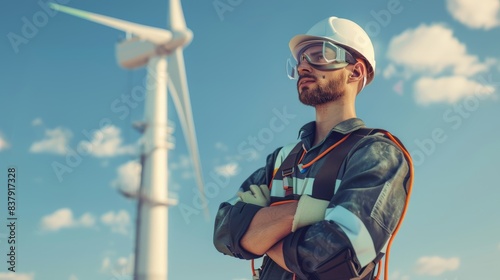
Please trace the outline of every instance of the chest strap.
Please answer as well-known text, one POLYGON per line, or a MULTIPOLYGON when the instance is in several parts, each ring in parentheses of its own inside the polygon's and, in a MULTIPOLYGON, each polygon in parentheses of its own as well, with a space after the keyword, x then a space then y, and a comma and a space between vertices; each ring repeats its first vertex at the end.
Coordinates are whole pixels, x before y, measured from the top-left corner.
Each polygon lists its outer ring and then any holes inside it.
POLYGON ((373 129, 367 128, 361 128, 351 133, 347 139, 326 155, 323 163, 315 177, 312 192, 312 197, 321 198, 329 200, 333 197, 336 188, 331 184, 338 178, 338 174, 341 166, 348 153, 357 142, 366 136, 372 133, 373 129))
MULTIPOLYGON (((332 183, 338 177, 338 173, 345 158, 355 144, 364 137, 372 133, 375 129, 367 128, 361 128, 349 134, 349 137, 325 156, 324 162, 315 177, 312 193, 313 197, 324 198, 330 200, 336 190, 332 183)), ((293 195, 293 191, 292 184, 293 178, 298 170, 297 166, 301 152, 303 151, 302 142, 298 142, 294 147, 289 154, 284 160, 278 169, 273 178, 274 179, 283 181, 283 187, 285 190, 285 196, 289 199, 294 199, 289 195, 293 195)), ((272 197, 270 202, 274 202, 272 197)))
MULTIPOLYGON (((298 142, 294 147, 289 154, 284 160, 277 171, 273 179, 283 180, 283 187, 285 190, 285 197, 290 196, 288 195, 293 195, 293 190, 292 185, 293 177, 296 171, 298 161, 300 152, 303 150, 302 146, 302 142, 298 142)), ((270 200, 273 200, 272 196, 270 200)), ((273 202, 275 201, 270 201, 273 202)))

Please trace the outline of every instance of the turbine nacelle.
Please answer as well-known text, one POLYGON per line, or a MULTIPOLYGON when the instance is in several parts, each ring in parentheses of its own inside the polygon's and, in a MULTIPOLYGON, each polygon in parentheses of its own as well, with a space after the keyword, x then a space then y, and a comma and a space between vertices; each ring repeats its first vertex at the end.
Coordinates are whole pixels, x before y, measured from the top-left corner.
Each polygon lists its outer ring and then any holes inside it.
POLYGON ((150 41, 141 39, 140 37, 134 36, 121 42, 116 45, 116 55, 118 63, 122 68, 132 69, 141 67, 147 64, 150 58, 159 55, 168 55, 177 49, 187 46, 192 41, 193 35, 192 31, 188 29, 181 31, 172 31, 172 37, 168 42, 161 44, 157 44, 150 41))

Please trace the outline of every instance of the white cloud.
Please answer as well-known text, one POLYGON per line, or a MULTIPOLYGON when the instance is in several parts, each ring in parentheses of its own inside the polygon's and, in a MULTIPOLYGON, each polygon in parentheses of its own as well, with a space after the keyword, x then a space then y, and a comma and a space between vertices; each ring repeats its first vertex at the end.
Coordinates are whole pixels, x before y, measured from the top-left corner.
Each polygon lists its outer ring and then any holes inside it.
POLYGON ((422 257, 418 259, 417 263, 417 267, 416 269, 418 274, 434 276, 438 276, 447 271, 453 271, 458 269, 460 264, 459 258, 455 257, 446 259, 438 256, 431 256, 429 257, 422 257))
POLYGON ((120 265, 118 266, 123 267, 127 265, 128 263, 128 259, 124 257, 120 257, 117 261, 117 265, 120 265))
POLYGON ((44 216, 41 221, 41 226, 42 230, 47 231, 57 231, 64 228, 79 227, 92 227, 95 223, 95 219, 90 213, 86 213, 81 216, 80 219, 74 219, 71 209, 67 208, 62 208, 54 212, 54 213, 44 216))
POLYGON ((110 227, 112 231, 113 232, 122 234, 126 235, 127 234, 130 227, 130 217, 127 211, 123 210, 120 210, 115 213, 112 211, 110 211, 106 213, 101 216, 101 222, 110 227))
POLYGON ((500 0, 481 0, 480 6, 476 0, 447 0, 447 8, 451 15, 458 21, 471 28, 477 28, 490 29, 500 25, 499 15, 500 7, 500 0))
POLYGON ((35 153, 50 153, 54 154, 63 155, 67 153, 69 139, 72 137, 72 133, 67 129, 59 127, 54 129, 47 129, 45 132, 45 137, 41 140, 33 143, 30 148, 30 152, 35 153))
POLYGON ((0 272, 0 280, 33 280, 34 278, 34 273, 15 273, 11 272, 5 273, 0 272))
POLYGON ((472 76, 478 73, 488 70, 495 61, 480 62, 478 57, 474 55, 468 54, 466 46, 455 37, 451 29, 441 24, 437 24, 429 25, 423 24, 414 29, 409 29, 391 39, 388 49, 387 55, 391 63, 385 71, 384 76, 389 78, 399 72, 403 77, 407 78, 413 75, 417 75, 421 74, 434 76, 449 71, 456 75, 472 76), (402 68, 402 72, 396 69, 402 68))
POLYGON ((254 161, 258 159, 261 155, 259 153, 256 149, 252 149, 248 152, 247 153, 248 155, 244 158, 248 161, 254 161))
POLYGON ((74 223, 72 211, 71 210, 67 208, 63 208, 56 211, 52 214, 44 217, 42 219, 42 228, 48 231, 56 231, 62 228, 72 227, 74 223))
POLYGON ((448 76, 450 77, 434 78, 423 77, 417 80, 414 85, 415 98, 417 103, 423 105, 440 102, 453 104, 466 97, 475 97, 492 96, 495 91, 494 86, 482 84, 462 76, 448 76))
POLYGON ((105 271, 109 269, 111 266, 111 262, 109 257, 105 257, 103 260, 101 267, 101 271, 105 271))
POLYGON ((134 193, 138 191, 140 184, 140 176, 142 167, 141 167, 140 163, 134 160, 131 160, 122 165, 118 167, 117 172, 117 176, 111 183, 112 187, 120 189, 127 192, 134 193))
POLYGON ((102 272, 112 274, 116 279, 121 279, 121 277, 127 278, 131 277, 133 273, 134 260, 134 256, 135 255, 131 254, 127 257, 121 257, 113 261, 109 257, 105 257, 102 263, 101 270, 102 272))
POLYGON ((79 148, 83 149, 91 155, 97 157, 112 157, 122 155, 126 155, 135 154, 137 151, 137 147, 134 145, 123 145, 122 143, 121 132, 119 128, 113 125, 109 125, 93 133, 92 138, 88 141, 84 140, 79 143, 79 148))
MULTIPOLYGON (((397 77, 405 79, 416 77, 413 87, 416 101, 421 105, 426 105, 434 103, 444 103, 453 104, 472 95, 494 97, 495 89, 491 84, 477 82, 474 78, 479 74, 488 71, 495 65, 500 66, 495 58, 488 58, 482 61, 476 56, 468 53, 466 45, 455 38, 451 29, 442 24, 435 24, 429 25, 423 24, 414 29, 409 29, 391 39, 387 53, 390 63, 382 73, 385 78, 397 77)), ((402 87, 397 86, 395 90, 398 94, 402 94, 402 87)))
POLYGON ((399 95, 403 95, 404 93, 404 82, 403 80, 399 80, 395 85, 394 83, 393 90, 399 95))
POLYGON ((393 271, 395 272, 392 272, 389 278, 389 279, 394 280, 410 280, 410 277, 408 275, 404 275, 398 271, 393 271))
POLYGON ((5 138, 1 132, 0 133, 0 151, 7 149, 11 146, 10 145, 5 138))
POLYGON ((227 152, 229 149, 227 145, 222 142, 221 143, 220 141, 215 143, 215 148, 220 151, 225 152, 227 152))
POLYGON ((191 168, 191 160, 189 156, 185 155, 180 155, 179 160, 177 161, 169 162, 169 165, 170 169, 175 170, 183 169, 187 169, 191 168))
POLYGON ((175 174, 177 174, 183 179, 189 179, 194 177, 194 172, 192 162, 191 163, 191 158, 187 155, 180 155, 179 159, 177 161, 173 161, 169 162, 169 170, 175 171, 175 174))
POLYGON ((83 227, 92 227, 95 223, 95 218, 89 213, 84 213, 77 222, 77 224, 83 227))
POLYGON ((43 120, 40 118, 35 118, 32 122, 32 124, 31 122, 32 126, 39 126, 43 124, 43 120))
POLYGON ((79 279, 75 276, 77 275, 72 274, 71 276, 70 274, 69 280, 77 280, 79 279))
POLYGON ((186 180, 194 177, 194 172, 189 170, 185 170, 180 173, 180 176, 181 178, 186 180))
POLYGON ((383 77, 387 79, 388 79, 396 75, 397 74, 397 70, 395 65, 392 63, 391 62, 383 71, 383 77))
POLYGON ((231 177, 236 175, 239 171, 239 167, 238 163, 233 162, 224 165, 216 166, 215 168, 215 172, 220 175, 226 177, 231 177))

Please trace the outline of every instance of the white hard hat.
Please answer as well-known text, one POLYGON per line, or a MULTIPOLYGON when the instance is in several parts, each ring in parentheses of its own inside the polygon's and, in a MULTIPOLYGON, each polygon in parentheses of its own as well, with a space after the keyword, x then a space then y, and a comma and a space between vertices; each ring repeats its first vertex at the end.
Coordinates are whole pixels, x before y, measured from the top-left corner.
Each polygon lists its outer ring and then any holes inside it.
POLYGON ((289 45, 291 51, 295 59, 297 60, 297 54, 300 50, 299 45, 304 42, 312 40, 326 40, 344 47, 349 51, 355 51, 353 55, 362 57, 367 64, 367 69, 368 75, 366 84, 370 83, 373 80, 375 72, 376 64, 373 45, 367 33, 357 24, 351 20, 335 17, 329 17, 317 23, 305 34, 295 36, 290 40, 289 45))

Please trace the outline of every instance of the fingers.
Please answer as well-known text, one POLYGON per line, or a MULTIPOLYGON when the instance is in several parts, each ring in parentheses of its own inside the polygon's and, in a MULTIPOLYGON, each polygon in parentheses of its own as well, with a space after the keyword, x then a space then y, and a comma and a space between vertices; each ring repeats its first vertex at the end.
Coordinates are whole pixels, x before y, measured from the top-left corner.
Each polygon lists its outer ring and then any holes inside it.
POLYGON ((244 192, 238 191, 237 195, 243 202, 257 205, 262 206, 264 207, 269 206, 270 200, 270 194, 267 185, 250 185, 248 191, 244 192))
POLYGON ((270 192, 268 186, 264 184, 263 184, 259 186, 261 187, 260 188, 263 194, 267 201, 270 201, 270 192))
POLYGON ((239 192, 238 190, 237 195, 241 200, 245 200, 243 198, 243 195, 244 193, 240 191, 239 192))
POLYGON ((250 189, 254 195, 254 196, 259 198, 261 197, 267 200, 270 200, 270 194, 268 186, 264 184, 259 185, 261 186, 253 185, 252 186, 251 184, 250 189))
POLYGON ((247 200, 247 196, 248 196, 247 192, 238 192, 237 195, 240 199, 241 201, 246 202, 247 200))
POLYGON ((255 185, 250 185, 250 189, 254 196, 258 198, 259 197, 263 197, 263 194, 259 186, 255 185))
POLYGON ((251 191, 248 191, 244 192, 238 192, 237 194, 240 199, 244 202, 248 202, 249 201, 253 198, 255 198, 251 191))

